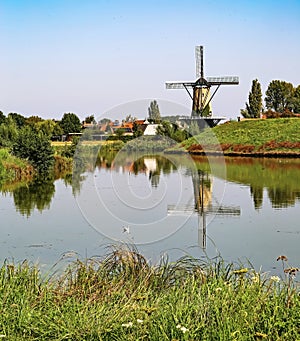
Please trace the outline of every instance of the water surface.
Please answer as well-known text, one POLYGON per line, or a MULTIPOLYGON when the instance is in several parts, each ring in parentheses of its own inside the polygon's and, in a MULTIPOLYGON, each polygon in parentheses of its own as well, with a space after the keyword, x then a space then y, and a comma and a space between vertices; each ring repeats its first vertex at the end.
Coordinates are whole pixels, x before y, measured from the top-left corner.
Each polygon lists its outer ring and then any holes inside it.
POLYGON ((120 241, 135 244, 147 258, 155 263, 166 252, 173 260, 187 253, 197 257, 221 255, 227 261, 249 260, 257 269, 261 266, 266 271, 279 272, 281 265, 276 262, 278 255, 285 254, 289 259, 290 265, 299 266, 300 253, 299 248, 300 237, 299 212, 300 185, 299 180, 300 160, 288 159, 226 158, 225 163, 219 158, 207 159, 203 157, 192 158, 184 155, 144 155, 119 153, 105 155, 76 174, 59 179, 37 180, 24 186, 8 187, 3 186, 0 197, 1 226, 0 257, 2 261, 7 258, 16 261, 27 259, 48 266, 63 258, 70 256, 82 258, 105 254, 107 246, 120 241))

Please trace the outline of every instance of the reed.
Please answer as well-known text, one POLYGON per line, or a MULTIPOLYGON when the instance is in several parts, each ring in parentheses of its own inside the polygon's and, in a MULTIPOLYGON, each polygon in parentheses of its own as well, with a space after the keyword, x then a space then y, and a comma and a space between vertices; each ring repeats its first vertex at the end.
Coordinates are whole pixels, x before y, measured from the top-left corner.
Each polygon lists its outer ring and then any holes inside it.
POLYGON ((226 263, 220 258, 212 260, 196 259, 186 256, 173 263, 164 258, 157 266, 150 265, 142 255, 133 247, 112 247, 105 257, 74 261, 60 276, 42 274, 37 267, 26 262, 16 265, 5 262, 0 269, 0 334, 3 339, 21 340, 298 340, 300 335, 299 314, 300 305, 299 288, 295 280, 296 268, 292 268, 295 272, 284 271, 290 269, 283 265, 283 278, 260 273, 248 268, 226 263))

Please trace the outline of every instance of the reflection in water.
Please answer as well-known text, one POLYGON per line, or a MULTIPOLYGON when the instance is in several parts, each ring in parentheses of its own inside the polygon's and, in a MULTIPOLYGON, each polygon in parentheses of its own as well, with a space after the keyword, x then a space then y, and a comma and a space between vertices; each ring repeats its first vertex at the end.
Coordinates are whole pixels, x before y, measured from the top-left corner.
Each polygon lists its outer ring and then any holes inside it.
POLYGON ((186 206, 180 208, 175 206, 169 205, 168 208, 168 214, 179 213, 197 212, 198 218, 198 245, 205 249, 206 249, 206 235, 207 225, 206 221, 207 215, 216 215, 223 216, 227 215, 234 216, 240 216, 240 207, 226 206, 221 205, 217 202, 213 204, 212 180, 208 173, 200 170, 193 170, 191 173, 192 180, 194 193, 194 207, 186 206))
MULTIPOLYGON (((251 195, 256 209, 262 208, 264 197, 264 191, 265 189, 273 208, 284 208, 295 205, 296 201, 300 200, 300 184, 299 180, 300 166, 300 159, 278 158, 259 158, 237 157, 226 157, 226 180, 243 184, 249 186, 251 195)), ((206 157, 196 156, 192 159, 202 169, 209 171, 209 166, 206 157)), ((212 157, 209 162, 215 162, 215 171, 219 165, 217 156, 214 161, 212 157)), ((188 163, 183 159, 182 163, 188 167, 188 163)), ((223 176, 218 174, 212 174, 215 176, 223 176)), ((221 163, 220 168, 223 166, 221 163)))
POLYGON ((258 209, 262 207, 263 201, 263 192, 265 188, 273 208, 284 208, 295 205, 296 201, 300 199, 300 185, 299 181, 300 163, 300 159, 277 159, 239 158, 229 158, 226 160, 227 174, 227 179, 231 181, 238 182, 249 185, 251 194, 253 198, 255 208, 258 209))
MULTIPOLYGON (((182 155, 169 155, 165 157, 161 155, 147 155, 129 154, 125 152, 103 152, 96 157, 94 151, 81 155, 77 160, 75 155, 73 174, 58 173, 47 179, 36 179, 28 184, 15 184, 11 186, 4 184, 1 189, 2 193, 12 192, 16 208, 23 215, 29 216, 35 207, 41 211, 48 208, 55 191, 54 179, 63 178, 67 186, 71 184, 74 196, 78 195, 82 184, 85 179, 84 172, 93 172, 95 167, 111 171, 126 172, 136 174, 143 173, 147 175, 152 187, 160 187, 160 179, 162 174, 170 174, 177 171, 178 167, 186 168, 190 173, 194 187, 195 209, 201 215, 201 224, 205 227, 205 214, 212 213, 216 211, 212 203, 211 188, 212 184, 209 175, 211 171, 208 161, 204 156, 193 157, 182 155), (194 172, 195 167, 199 170, 194 172)), ((300 198, 300 184, 299 180, 300 166, 300 159, 280 159, 238 158, 226 158, 226 180, 249 186, 255 209, 261 209, 267 196, 271 203, 272 207, 278 209, 293 206, 300 198)), ((209 162, 215 162, 213 177, 222 177, 218 172, 218 159, 216 156, 215 161, 212 157, 209 162)), ((224 166, 220 163, 220 169, 224 166)), ((220 209, 217 214, 221 213, 220 209)))
POLYGON ((33 210, 36 208, 40 211, 44 210, 49 208, 53 196, 55 192, 54 182, 53 178, 36 178, 34 181, 27 185, 16 189, 13 193, 14 202, 17 210, 19 212, 23 215, 30 216, 33 210))

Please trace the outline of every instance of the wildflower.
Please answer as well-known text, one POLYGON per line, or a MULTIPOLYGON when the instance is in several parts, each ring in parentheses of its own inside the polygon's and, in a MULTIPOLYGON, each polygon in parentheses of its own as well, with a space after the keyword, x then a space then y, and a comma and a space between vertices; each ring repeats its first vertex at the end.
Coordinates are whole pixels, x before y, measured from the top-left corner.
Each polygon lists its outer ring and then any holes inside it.
POLYGON ((218 287, 216 288, 216 292, 218 292, 222 291, 222 288, 218 287))
POLYGON ((179 324, 175 327, 178 329, 179 329, 184 333, 185 333, 190 329, 185 328, 187 327, 182 326, 179 324))
POLYGON ((286 268, 288 269, 284 269, 284 272, 292 276, 296 276, 296 274, 299 270, 299 268, 286 268))
POLYGON ((244 268, 237 270, 233 271, 234 275, 235 274, 241 275, 244 274, 248 272, 248 268, 244 268))
POLYGON ((137 323, 142 324, 143 322, 143 320, 139 319, 137 319, 137 323))
POLYGON ((253 283, 259 283, 259 279, 260 279, 258 274, 256 274, 252 276, 251 279, 253 283))
POLYGON ((129 328, 133 326, 133 323, 131 322, 127 322, 129 323, 124 323, 120 326, 124 327, 129 328))
POLYGON ((270 279, 271 281, 276 282, 280 282, 280 278, 277 276, 271 276, 270 279))
POLYGON ((284 255, 280 255, 277 259, 277 261, 282 260, 282 261, 286 261, 289 259, 284 255))

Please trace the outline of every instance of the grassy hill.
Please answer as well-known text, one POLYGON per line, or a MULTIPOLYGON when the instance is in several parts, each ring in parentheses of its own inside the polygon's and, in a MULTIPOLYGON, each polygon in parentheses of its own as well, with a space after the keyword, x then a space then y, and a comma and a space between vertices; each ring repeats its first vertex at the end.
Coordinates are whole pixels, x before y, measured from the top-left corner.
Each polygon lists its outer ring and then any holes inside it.
POLYGON ((300 119, 296 118, 283 118, 281 119, 253 120, 246 120, 238 122, 228 122, 217 126, 212 129, 207 129, 202 133, 183 142, 176 148, 178 151, 183 149, 193 153, 201 153, 209 151, 213 152, 222 151, 227 155, 252 154, 260 155, 273 154, 300 154, 300 119))

